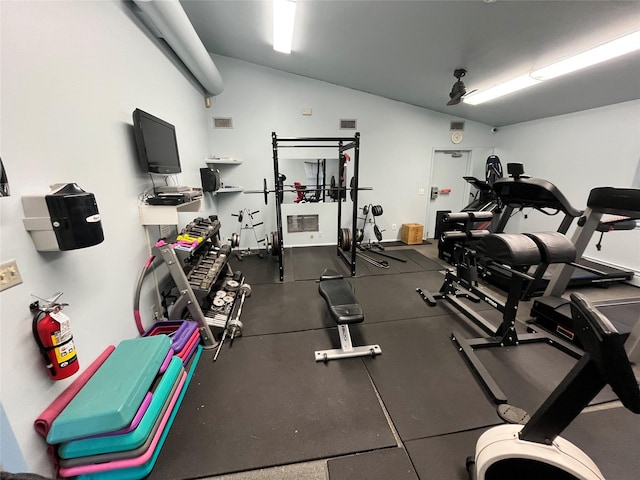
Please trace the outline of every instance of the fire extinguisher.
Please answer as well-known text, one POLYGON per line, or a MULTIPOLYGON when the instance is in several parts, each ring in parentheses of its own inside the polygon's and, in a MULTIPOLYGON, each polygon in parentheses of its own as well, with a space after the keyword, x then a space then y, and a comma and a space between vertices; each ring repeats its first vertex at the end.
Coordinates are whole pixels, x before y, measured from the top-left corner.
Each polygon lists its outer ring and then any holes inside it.
POLYGON ((37 301, 31 304, 30 308, 34 315, 32 325, 32 332, 46 366, 49 377, 53 380, 59 380, 67 378, 79 371, 79 364, 68 317, 62 312, 62 308, 68 304, 56 303, 62 293, 58 293, 48 300, 44 307, 37 301))

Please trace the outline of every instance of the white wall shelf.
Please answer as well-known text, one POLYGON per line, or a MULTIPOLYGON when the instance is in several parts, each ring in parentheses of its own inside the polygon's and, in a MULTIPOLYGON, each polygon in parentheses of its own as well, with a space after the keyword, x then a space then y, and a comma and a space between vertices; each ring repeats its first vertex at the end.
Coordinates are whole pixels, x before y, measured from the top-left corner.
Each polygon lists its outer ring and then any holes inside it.
POLYGON ((215 192, 216 194, 225 193, 242 192, 244 191, 244 187, 222 187, 215 192))
POLYGON ((211 165, 237 165, 242 164, 242 160, 223 158, 209 158, 205 159, 206 164, 211 168, 211 165))
POLYGON ((199 212, 202 208, 201 199, 193 201, 177 205, 147 205, 145 204, 139 205, 139 214, 142 225, 179 225, 179 212, 199 212))

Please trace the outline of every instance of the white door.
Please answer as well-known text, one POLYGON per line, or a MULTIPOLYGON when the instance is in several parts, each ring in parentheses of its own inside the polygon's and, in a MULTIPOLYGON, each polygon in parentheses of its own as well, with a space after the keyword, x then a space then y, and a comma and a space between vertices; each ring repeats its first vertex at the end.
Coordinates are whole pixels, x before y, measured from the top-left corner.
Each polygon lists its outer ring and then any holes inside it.
POLYGON ((426 238, 434 238, 437 211, 446 210, 457 212, 466 206, 471 200, 469 193, 469 184, 462 178, 471 174, 470 151, 444 151, 436 150, 433 157, 431 175, 431 182, 426 193, 429 199, 428 203, 426 225, 426 238))

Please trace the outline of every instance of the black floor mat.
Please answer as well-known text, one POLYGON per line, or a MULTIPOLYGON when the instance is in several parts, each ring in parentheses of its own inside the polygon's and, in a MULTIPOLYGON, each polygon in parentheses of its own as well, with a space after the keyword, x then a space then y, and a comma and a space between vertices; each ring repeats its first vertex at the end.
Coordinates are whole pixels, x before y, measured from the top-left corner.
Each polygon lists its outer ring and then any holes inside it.
POLYGON ((470 480, 465 465, 466 457, 474 455, 477 438, 487 429, 479 429, 411 441, 405 443, 405 447, 420 479, 425 480, 470 480))
POLYGON ((391 448, 329 460, 327 464, 329 475, 329 480, 356 480, 360 479, 373 480, 419 480, 405 450, 400 448, 391 448))
POLYGON ((243 331, 244 336, 298 331, 322 328, 335 327, 335 323, 329 315, 326 303, 318 292, 318 283, 313 281, 256 285, 252 286, 252 294, 245 302, 242 313, 243 331))
MULTIPOLYGON (((566 430, 562 436, 583 450, 596 464, 607 480, 624 480, 637 478, 638 466, 638 443, 640 443, 640 418, 622 407, 581 414, 566 430)), ((468 431, 441 436, 408 441, 405 445, 416 471, 421 479, 469 480, 465 465, 466 457, 474 455, 476 441, 486 429, 468 431)))
MULTIPOLYGON (((385 250, 379 252, 389 254, 402 260, 398 260, 375 253, 379 250, 357 252, 380 262, 384 261, 388 263, 388 268, 384 268, 373 265, 360 256, 356 256, 356 277, 367 276, 417 272, 421 271, 442 270, 443 266, 439 263, 434 261, 412 249, 403 250, 385 250)), ((343 258, 338 256, 336 246, 321 246, 317 247, 302 247, 292 249, 293 267, 295 280, 314 280, 319 278, 324 269, 330 268, 340 273, 346 277, 351 275, 349 264, 343 258)), ((351 252, 346 252, 348 260, 351 252)))
POLYGON ((314 349, 326 342, 326 331, 303 332, 242 338, 230 348, 224 346, 216 362, 212 362, 213 350, 203 354, 177 416, 150 478, 180 480, 299 462, 397 446, 361 359, 347 359, 324 364, 314 362, 314 349))
MULTIPOLYGON (((407 246, 407 244, 401 241, 384 241, 380 243, 385 247, 390 246, 390 247, 395 246, 407 246)), ((421 245, 429 245, 433 243, 427 240, 423 240, 421 245)))
POLYGON ((580 414, 576 420, 562 433, 563 437, 576 445, 591 457, 607 480, 621 480, 638 478, 638 445, 640 445, 640 415, 634 414, 625 408, 620 407, 580 414))
POLYGON ((361 339, 354 335, 358 343, 378 343, 382 350, 382 355, 373 359, 366 358, 365 363, 396 428, 403 441, 475 428, 500 423, 495 408, 483 391, 449 337, 455 320, 448 316, 433 317, 367 324, 362 327, 365 336, 361 339))
POLYGON ((337 254, 337 246, 318 246, 316 247, 301 247, 292 249, 292 255, 293 273, 295 281, 306 280, 315 280, 319 279, 323 271, 328 268, 336 271, 346 277, 350 277, 350 271, 347 265, 337 254))
MULTIPOLYGON (((240 261, 234 253, 230 258, 229 263, 234 271, 241 271, 245 277, 245 282, 251 285, 270 283, 280 283, 279 257, 268 254, 264 254, 262 258, 257 255, 253 255, 245 257, 240 261)), ((292 249, 284 249, 284 281, 289 282, 293 281, 292 249)))
MULTIPOLYGON (((536 410, 573 367, 578 360, 545 343, 534 344, 523 344, 515 347, 491 348, 484 348, 475 350, 478 357, 494 378, 507 397, 508 403, 523 409, 530 414, 536 410)), ((595 404, 618 399, 609 387, 605 387, 592 403, 595 404)))
MULTIPOLYGON (((427 305, 416 291, 418 287, 436 294, 442 285, 445 277, 438 271, 425 271, 411 273, 386 276, 373 276, 356 278, 351 280, 358 301, 365 314, 365 322, 370 323, 419 317, 445 315, 453 310, 443 300, 434 307, 427 305)), ((492 308, 485 303, 474 305, 477 310, 492 308)))

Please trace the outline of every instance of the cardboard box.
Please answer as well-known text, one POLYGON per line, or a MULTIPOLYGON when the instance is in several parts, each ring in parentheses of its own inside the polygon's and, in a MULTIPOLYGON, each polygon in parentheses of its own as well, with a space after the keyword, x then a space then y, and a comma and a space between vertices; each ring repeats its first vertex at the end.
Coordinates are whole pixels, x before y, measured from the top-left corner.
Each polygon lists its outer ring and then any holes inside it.
POLYGON ((422 244, 423 238, 423 230, 424 228, 422 224, 412 223, 402 224, 401 233, 401 241, 406 244, 410 245, 417 244, 422 244))

